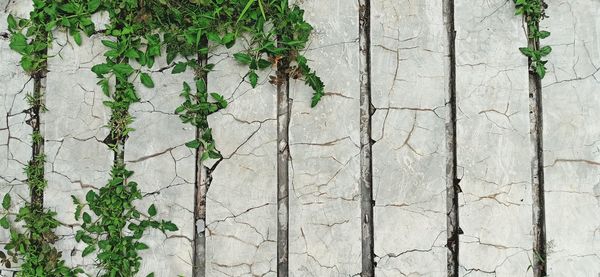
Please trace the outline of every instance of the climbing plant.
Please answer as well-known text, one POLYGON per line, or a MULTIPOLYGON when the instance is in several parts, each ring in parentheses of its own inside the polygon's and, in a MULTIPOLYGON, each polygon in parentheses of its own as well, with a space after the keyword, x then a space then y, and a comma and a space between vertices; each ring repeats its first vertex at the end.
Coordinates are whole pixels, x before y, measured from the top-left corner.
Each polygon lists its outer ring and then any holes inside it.
POLYGON ((111 111, 112 116, 108 124, 109 134, 104 142, 114 151, 114 161, 110 181, 98 191, 90 190, 86 195, 86 204, 73 196, 73 200, 77 207, 75 218, 84 220, 80 230, 76 232, 75 240, 88 244, 81 255, 86 256, 97 251, 97 260, 101 270, 100 276, 134 276, 141 268, 141 258, 139 251, 148 249, 148 246, 140 241, 145 231, 151 227, 165 232, 178 230, 177 226, 170 221, 158 220, 154 218, 157 213, 156 207, 152 204, 144 215, 133 202, 143 198, 137 183, 131 180, 133 172, 127 169, 124 160, 124 149, 126 141, 132 129, 130 125, 134 118, 128 113, 131 105, 140 101, 134 83, 137 79, 145 86, 154 88, 154 83, 150 76, 141 69, 145 67, 152 67, 155 57, 160 55, 160 36, 153 33, 155 26, 145 22, 140 18, 143 7, 143 1, 131 0, 113 0, 111 1, 102 1, 99 8, 109 13, 110 22, 106 27, 105 34, 110 38, 101 41, 108 49, 104 54, 106 62, 92 66, 92 71, 97 74, 102 91, 108 98, 104 103, 111 111), (137 69, 131 65, 135 60, 137 69))
POLYGON ((550 36, 550 32, 543 30, 541 30, 539 26, 541 21, 546 17, 545 10, 547 7, 546 3, 542 0, 515 0, 516 15, 521 15, 523 16, 527 26, 527 30, 528 38, 535 43, 530 43, 528 47, 524 47, 520 48, 521 53, 528 57, 530 60, 530 70, 538 75, 542 79, 544 78, 547 70, 546 66, 547 60, 542 59, 551 53, 552 49, 550 46, 539 47, 539 41, 550 36))
MULTIPOLYGON (((174 63, 172 74, 183 73, 188 67, 195 71, 196 94, 190 94, 189 84, 185 83, 182 95, 186 100, 176 111, 180 116, 184 123, 190 123, 201 130, 202 136, 185 144, 192 148, 203 147, 202 159, 219 158, 220 154, 216 149, 207 118, 210 114, 227 107, 227 101, 219 93, 210 93, 210 100, 207 93, 206 82, 202 80, 215 66, 200 60, 218 47, 232 48, 240 39, 246 50, 232 54, 237 62, 247 66, 249 70, 245 77, 252 87, 257 87, 259 77, 257 71, 269 68, 281 68, 294 79, 302 78, 314 90, 311 106, 315 107, 324 94, 324 84, 314 71, 308 65, 308 60, 300 53, 306 46, 313 28, 304 19, 304 11, 295 5, 290 6, 287 0, 194 0, 192 5, 189 0, 168 1, 164 0, 156 0, 141 17, 146 19, 153 18, 159 22, 159 28, 164 34, 167 61, 170 65, 179 55, 185 60, 174 63)), ((270 83, 280 82, 276 76, 270 76, 270 83)))
MULTIPOLYGON (((185 123, 190 123, 200 131, 200 136, 185 144, 191 148, 200 149, 201 160, 220 158, 208 122, 209 115, 226 108, 228 103, 221 94, 207 92, 206 74, 215 66, 206 62, 217 47, 232 48, 237 42, 246 49, 232 54, 237 62, 248 67, 248 72, 244 78, 254 88, 259 82, 258 71, 270 68, 276 69, 295 79, 301 79, 314 90, 311 103, 314 108, 324 95, 324 85, 301 52, 307 45, 312 28, 304 19, 304 11, 285 0, 33 0, 34 8, 28 20, 8 16, 8 24, 11 35, 10 48, 22 55, 20 63, 24 70, 38 79, 45 78, 48 50, 53 40, 52 31, 59 28, 67 31, 76 44, 82 44, 81 31, 89 37, 96 31, 90 15, 100 11, 108 13, 110 20, 103 32, 107 38, 101 42, 107 49, 104 62, 93 66, 92 70, 99 78, 98 84, 107 98, 104 103, 111 111, 111 118, 108 123, 109 135, 104 141, 114 153, 114 162, 109 182, 98 191, 89 190, 84 200, 72 197, 76 207, 75 219, 83 222, 74 239, 86 243, 82 256, 96 253, 101 276, 134 276, 139 270, 142 262, 139 252, 149 247, 140 241, 148 227, 167 232, 177 230, 177 226, 169 221, 155 219, 157 211, 153 203, 145 213, 139 210, 133 202, 144 199, 137 183, 132 181, 133 171, 127 169, 124 159, 124 149, 134 119, 129 112, 131 105, 140 101, 135 83, 139 82, 149 88, 154 88, 154 81, 144 68, 151 68, 166 48, 166 62, 171 65, 173 75, 190 69, 194 70, 194 81, 183 82, 182 103, 175 111, 185 123)), ((22 259, 20 276, 73 276, 84 271, 66 267, 53 245, 56 240, 53 230, 61 224, 55 219, 56 213, 43 209, 42 203, 27 203, 16 217, 16 222, 24 221, 25 233, 11 230, 11 240, 6 249, 14 262, 18 256, 22 259)), ((33 157, 26 169, 30 189, 43 197, 43 190, 47 183, 44 177, 44 154, 40 153, 33 157)), ((32 110, 44 111, 41 92, 39 88, 28 97, 32 110)), ((33 130, 34 145, 44 141, 39 130, 33 130)), ((12 200, 8 194, 4 196, 3 207, 8 211, 12 200)), ((10 228, 8 217, 4 216, 0 221, 0 226, 10 228)), ((3 263, 10 263, 9 258, 1 252, 0 259, 3 263)), ((272 75, 269 82, 277 84, 283 81, 272 75)))
POLYGON ((40 114, 45 111, 41 81, 45 76, 47 68, 48 49, 52 42, 52 31, 59 27, 67 30, 79 45, 81 41, 80 30, 90 35, 94 29, 90 16, 95 12, 98 6, 88 4, 84 5, 83 1, 69 1, 63 0, 53 1, 33 0, 34 8, 27 19, 19 18, 9 15, 7 19, 8 29, 11 35, 9 47, 21 55, 20 65, 34 80, 33 92, 28 93, 26 97, 29 107, 25 112, 29 117, 27 123, 33 128, 31 137, 32 153, 32 158, 24 168, 31 197, 18 211, 13 220, 21 226, 12 226, 8 218, 11 201, 11 194, 4 195, 2 204, 5 214, 0 221, 0 226, 6 229, 10 229, 10 239, 4 248, 8 253, 0 252, 0 257, 4 266, 9 267, 14 263, 20 261, 20 267, 17 276, 73 276, 84 271, 78 268, 69 268, 61 258, 61 253, 53 246, 58 238, 53 231, 61 224, 55 219, 56 213, 43 208, 43 191, 47 184, 44 174, 45 156, 43 152, 43 143, 44 139, 40 131, 40 114))

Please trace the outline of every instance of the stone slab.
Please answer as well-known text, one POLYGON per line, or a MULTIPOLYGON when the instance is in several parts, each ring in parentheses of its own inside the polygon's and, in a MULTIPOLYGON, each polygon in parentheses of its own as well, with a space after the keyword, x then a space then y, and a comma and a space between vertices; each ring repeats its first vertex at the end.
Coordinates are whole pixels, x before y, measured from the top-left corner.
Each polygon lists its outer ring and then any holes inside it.
POLYGON ((313 91, 300 80, 290 80, 291 113, 289 131, 290 162, 289 173, 289 266, 290 276, 351 276, 361 272, 360 188, 359 183, 360 168, 359 83, 358 2, 305 0, 296 2, 305 10, 305 19, 315 27, 308 48, 304 54, 325 84, 325 95, 316 107, 310 108, 313 91))
POLYGON ((552 32, 551 36, 541 43, 553 46, 553 51, 548 58, 549 72, 543 83, 544 149, 548 259, 547 264, 549 276, 597 276, 600 272, 600 178, 598 173, 600 168, 600 131, 598 124, 600 113, 598 106, 600 102, 600 28, 600 2, 591 0, 571 1, 549 0, 547 12, 549 17, 542 22, 543 27, 552 32))
POLYGON ((446 88, 448 74, 446 70, 448 50, 441 1, 428 0, 424 1, 374 1, 371 12, 372 60, 372 99, 375 112, 372 118, 373 158, 374 217, 376 276, 441 276, 446 274, 446 202, 445 198, 446 178, 445 118, 446 88))
POLYGON ((460 276, 534 276, 529 267, 532 254, 531 160, 533 156, 533 146, 530 142, 529 132, 528 61, 517 49, 528 45, 521 18, 514 15, 515 11, 512 1, 496 0, 486 1, 478 5, 473 5, 472 1, 458 0, 456 4, 456 23, 457 34, 456 45, 457 67, 457 132, 458 174, 462 191, 459 195, 460 226, 464 233, 460 238, 460 276))
POLYGON ((224 158, 216 167, 213 161, 208 163, 207 167, 214 167, 212 174, 212 182, 207 193, 206 238, 206 276, 276 276, 277 236, 277 190, 276 159, 277 155, 276 100, 276 88, 267 82, 269 74, 275 74, 272 70, 260 73, 259 85, 253 90, 247 81, 242 81, 248 69, 237 64, 233 58, 233 54, 244 49, 240 44, 231 49, 218 49, 215 55, 209 58, 209 62, 216 64, 214 70, 208 74, 208 91, 221 93, 230 104, 227 108, 209 117, 209 121, 217 147, 224 158))

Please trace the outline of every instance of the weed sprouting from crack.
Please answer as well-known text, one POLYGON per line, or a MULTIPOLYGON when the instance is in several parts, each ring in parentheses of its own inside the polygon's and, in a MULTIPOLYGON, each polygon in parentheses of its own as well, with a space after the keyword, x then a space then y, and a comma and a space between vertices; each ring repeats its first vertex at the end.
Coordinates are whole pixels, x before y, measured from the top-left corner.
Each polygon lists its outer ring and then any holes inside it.
POLYGON ((546 67, 547 60, 542 59, 551 53, 552 49, 550 46, 539 47, 539 41, 548 37, 551 33, 544 30, 540 30, 540 21, 547 17, 545 11, 548 5, 542 0, 514 0, 516 10, 515 15, 522 15, 527 25, 527 29, 528 39, 535 41, 529 45, 531 46, 519 48, 520 52, 529 58, 530 71, 536 73, 541 80, 545 77, 547 68, 546 67))

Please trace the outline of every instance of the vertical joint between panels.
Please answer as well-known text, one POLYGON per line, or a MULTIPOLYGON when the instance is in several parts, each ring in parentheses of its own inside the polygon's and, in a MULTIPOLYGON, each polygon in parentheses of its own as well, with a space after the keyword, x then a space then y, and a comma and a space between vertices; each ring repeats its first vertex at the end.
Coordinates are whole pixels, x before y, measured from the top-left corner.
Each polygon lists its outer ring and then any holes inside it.
MULTIPOLYGON (((530 110, 530 137, 533 148, 533 152, 531 165, 532 187, 532 202, 533 236, 533 253, 532 262, 534 277, 545 277, 547 273, 546 259, 547 259, 546 239, 545 208, 544 184, 543 129, 542 96, 542 86, 541 77, 535 72, 529 70, 529 88, 530 110)), ((528 38, 528 46, 532 49, 540 49, 540 41, 536 38, 528 38)), ((529 60, 531 64, 531 57, 529 60)))
POLYGON ((444 0, 443 4, 444 22, 447 31, 448 47, 448 65, 447 70, 448 74, 447 95, 446 144, 447 155, 446 170, 446 193, 447 223, 447 276, 452 277, 458 277, 459 261, 459 241, 460 229, 459 225, 458 194, 460 191, 459 180, 457 176, 457 122, 456 61, 456 47, 455 43, 456 39, 455 20, 455 5, 454 0, 444 0))
MULTIPOLYGON (((194 215, 193 264, 193 271, 192 273, 194 277, 202 277, 206 276, 206 216, 207 212, 206 201, 208 190, 212 181, 211 173, 214 168, 210 169, 206 167, 202 159, 204 150, 202 145, 195 150, 195 168, 194 201, 194 215)), ((195 79, 204 81, 205 86, 208 87, 208 72, 204 70, 208 62, 208 54, 198 53, 197 58, 197 64, 200 69, 195 71, 195 79)), ((195 133, 195 139, 200 142, 205 131, 200 126, 196 126, 195 133)), ((205 37, 200 42, 202 46, 208 46, 208 42, 205 37)), ((219 163, 218 161, 215 166, 219 163)))
POLYGON ((374 276, 375 269, 374 238, 373 205, 374 207, 372 170, 372 147, 373 141, 371 135, 371 122, 373 112, 371 94, 371 33, 370 19, 371 5, 370 0, 359 0, 359 37, 360 59, 360 181, 361 203, 361 234, 362 266, 361 277, 370 277, 374 276))
MULTIPOLYGON (((34 84, 30 114, 30 120, 28 123, 32 129, 33 138, 32 145, 32 154, 30 162, 30 166, 34 168, 41 168, 40 176, 34 176, 39 180, 45 180, 45 176, 44 164, 45 160, 44 145, 45 140, 42 133, 42 114, 45 108, 45 87, 47 68, 47 63, 44 63, 39 71, 34 74, 33 77, 34 84)), ((30 183, 31 203, 33 208, 40 212, 43 210, 44 194, 43 188, 33 187, 30 183)))
POLYGON ((289 163, 290 159, 289 138, 290 112, 289 81, 289 76, 288 71, 289 63, 288 59, 284 59, 277 65, 277 132, 277 215, 277 276, 282 277, 287 277, 289 274, 289 163))

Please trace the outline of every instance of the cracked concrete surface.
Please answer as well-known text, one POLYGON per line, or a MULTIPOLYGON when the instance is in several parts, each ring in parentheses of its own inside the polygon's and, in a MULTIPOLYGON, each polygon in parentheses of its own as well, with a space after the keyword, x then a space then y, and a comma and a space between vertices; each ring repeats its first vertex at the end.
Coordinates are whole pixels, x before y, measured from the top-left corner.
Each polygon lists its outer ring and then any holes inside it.
POLYGON ((600 273, 600 176, 598 172, 600 161, 600 130, 595 127, 600 117, 598 106, 600 102, 600 52, 599 27, 600 2, 591 0, 574 1, 548 0, 548 5, 553 8, 547 10, 549 18, 541 23, 545 28, 552 31, 552 36, 543 42, 553 47, 553 51, 548 58, 550 71, 543 83, 544 125, 544 147, 546 183, 546 206, 548 257, 548 276, 595 276, 600 273))
MULTIPOLYGON (((375 0, 371 6, 372 114, 375 256, 376 276, 446 276, 446 104, 448 48, 441 1, 375 0)), ((529 268, 532 258, 531 157, 527 61, 517 50, 528 43, 511 0, 484 0, 479 6, 465 0, 456 0, 457 131, 458 177, 460 181, 460 276, 534 276, 529 268)), ((301 81, 290 80, 291 118, 289 129, 290 160, 289 165, 289 276, 358 276, 361 270, 359 76, 358 3, 342 1, 297 0, 316 30, 305 54, 326 84, 326 94, 317 108, 309 108, 312 91, 301 81)), ((547 0, 549 17, 541 23, 553 34, 541 43, 553 46, 543 86, 545 185, 549 276, 596 276, 600 271, 600 133, 597 128, 600 79, 599 2, 595 0, 547 0)), ((206 234, 206 276, 277 276, 277 135, 276 88, 267 82, 274 69, 261 73, 259 86, 253 90, 247 82, 240 82, 248 70, 235 62, 231 54, 244 49, 238 44, 232 49, 219 49, 209 60, 217 65, 208 77, 209 92, 223 93, 230 106, 208 118, 223 159, 207 161, 206 166, 213 169, 207 197, 206 234)), ((45 206, 56 211, 63 225, 56 230, 60 238, 57 245, 68 265, 84 267, 89 273, 95 272, 93 256, 80 258, 84 245, 75 243, 74 234, 78 227, 69 195, 83 199, 86 191, 106 185, 114 155, 103 142, 110 113, 91 67, 104 60, 101 33, 85 39, 80 47, 58 31, 49 58, 45 103, 48 110, 42 115, 48 186, 45 191, 45 206)), ((173 76, 159 58, 154 68, 147 71, 156 83, 152 90, 137 84, 142 101, 131 107, 135 128, 125 146, 125 159, 146 198, 136 203, 143 212, 154 202, 160 219, 172 220, 180 229, 167 235, 151 230, 142 240, 151 247, 143 252, 142 277, 153 271, 156 276, 192 276, 194 207, 195 153, 183 145, 195 137, 195 127, 182 123, 174 111, 181 102, 182 81, 193 83, 192 71, 173 76)), ((10 50, 6 19, 8 11, 26 17, 32 8, 31 1, 0 1, 0 197, 11 191, 14 213, 29 195, 23 168, 31 157, 30 129, 25 95, 32 91, 33 81, 19 68, 19 55, 10 50)), ((0 248, 8 241, 8 232, 0 228, 0 248)), ((0 276, 13 274, 0 268, 0 276)), ((95 21, 106 21, 106 17, 94 16, 95 21)))
POLYGON ((471 1, 456 0, 456 21, 457 37, 456 44, 457 66, 457 129, 458 175, 462 191, 459 195, 460 226, 464 233, 460 238, 460 276, 533 276, 529 268, 531 256, 532 238, 531 178, 530 165, 533 148, 529 139, 528 73, 526 57, 520 54, 518 48, 528 44, 519 18, 514 16, 513 2, 503 0, 491 0, 479 5, 473 5, 471 1))
MULTIPOLYGON (((13 201, 9 212, 16 213, 25 200, 30 200, 28 187, 26 183, 26 176, 23 169, 31 158, 32 153, 31 138, 32 128, 24 122, 31 117, 24 111, 30 108, 25 98, 27 94, 33 91, 33 79, 24 72, 19 64, 20 56, 9 48, 9 42, 6 19, 9 13, 27 18, 31 8, 27 3, 4 0, 0 0, 0 55, 0 197, 4 197, 5 194, 10 193, 13 201)), ((4 247, 8 241, 10 234, 8 230, 0 228, 0 249, 4 252, 4 247)), ((6 269, 0 264, 0 276, 12 276, 12 271, 6 269)), ((10 220, 14 220, 14 216, 9 216, 10 220)))
POLYGON ((290 175, 289 272, 290 276, 350 276, 361 272, 361 250, 359 172, 360 129, 359 122, 359 86, 358 3, 343 0, 329 1, 306 0, 297 2, 306 11, 305 17, 315 28, 309 48, 305 54, 326 85, 326 94, 315 108, 310 108, 310 101, 313 91, 301 81, 290 80, 291 115, 289 131, 290 155, 290 175))
POLYGON ((445 122, 446 81, 447 77, 445 62, 448 50, 441 1, 375 1, 372 10, 372 52, 373 104, 375 111, 373 118, 373 180, 375 204, 374 213, 376 276, 443 276, 446 271, 446 220, 445 179, 446 175, 445 122), (414 26, 411 28, 397 28, 397 26, 414 26))
POLYGON ((62 32, 56 31, 54 35, 56 39, 49 51, 51 57, 48 61, 46 104, 48 111, 43 114, 42 120, 44 127, 46 160, 45 175, 49 186, 45 189, 44 206, 57 212, 57 220, 64 224, 55 231, 61 238, 56 247, 63 252, 63 258, 69 266, 82 266, 87 270, 94 271, 93 256, 82 258, 81 253, 86 245, 75 241, 74 236, 80 223, 74 219, 75 206, 70 199, 71 195, 83 200, 88 189, 97 189, 105 185, 108 181, 112 164, 112 153, 102 141, 108 134, 108 129, 104 127, 110 118, 110 110, 101 103, 106 99, 97 83, 96 75, 91 70, 91 66, 104 61, 103 53, 106 49, 100 42, 104 38, 98 34, 88 38, 84 36, 82 46, 78 46, 62 32))
MULTIPOLYGON (((130 113, 134 120, 131 126, 134 130, 130 135, 125 145, 125 161, 127 168, 135 172, 131 180, 137 182, 145 198, 135 204, 145 213, 150 205, 154 204, 158 212, 156 219, 172 220, 178 227, 178 231, 165 234, 157 230, 149 230, 141 240, 151 248, 140 253, 142 264, 139 276, 145 276, 153 271, 156 276, 192 276, 194 218, 193 214, 195 173, 195 152, 184 145, 195 138, 195 128, 188 124, 182 123, 178 115, 174 114, 175 109, 184 101, 180 97, 184 81, 193 84, 193 72, 189 71, 175 75, 168 70, 159 71, 167 66, 165 58, 157 58, 154 67, 148 71, 155 84, 155 88, 146 88, 138 81, 134 82, 140 101, 130 107, 130 113)), ((133 64, 134 69, 141 66, 133 64)))
POLYGON ((216 54, 209 58, 209 63, 216 64, 214 71, 208 75, 208 92, 219 92, 229 101, 228 108, 210 116, 209 120, 217 146, 224 159, 215 166, 214 161, 208 161, 207 167, 215 167, 212 173, 212 181, 207 194, 206 235, 206 276, 276 276, 277 204, 277 188, 276 161, 277 157, 276 98, 276 88, 267 82, 269 74, 273 75, 274 71, 261 73, 258 86, 253 90, 248 82, 240 82, 247 72, 247 68, 238 65, 231 54, 244 49, 238 44, 232 50, 217 50, 216 54))

